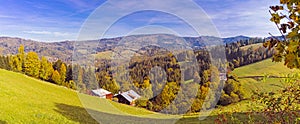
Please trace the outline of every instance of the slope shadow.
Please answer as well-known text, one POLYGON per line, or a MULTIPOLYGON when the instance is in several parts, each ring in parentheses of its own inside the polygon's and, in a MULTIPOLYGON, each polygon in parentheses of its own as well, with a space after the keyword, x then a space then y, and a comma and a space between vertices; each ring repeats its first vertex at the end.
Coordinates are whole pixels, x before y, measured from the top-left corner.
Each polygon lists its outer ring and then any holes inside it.
MULTIPOLYGON (((185 117, 178 119, 156 119, 148 118, 136 117, 124 115, 118 115, 101 112, 90 109, 86 109, 82 107, 69 105, 60 103, 56 103, 56 107, 58 108, 54 110, 59 113, 68 119, 77 122, 84 124, 94 124, 99 123, 93 118, 95 118, 99 119, 100 123, 103 124, 174 124, 199 123, 206 123, 204 124, 216 123, 215 120, 217 119, 221 119, 225 117, 228 119, 225 123, 249 123, 249 121, 255 122, 268 121, 266 117, 265 119, 262 112, 255 112, 255 114, 252 113, 251 118, 249 118, 249 113, 240 112, 234 113, 224 113, 221 115, 217 115, 209 116, 203 120, 200 121, 198 116, 190 117, 185 117), (230 119, 234 118, 234 120, 230 119)), ((299 111, 296 112, 299 113, 299 111)), ((296 115, 295 118, 296 120, 296 115)))
POLYGON ((7 124, 7 122, 2 120, 0 120, 0 124, 7 124))
POLYGON ((143 124, 147 123, 151 124, 155 123, 156 124, 163 124, 174 123, 179 119, 155 119, 147 118, 137 117, 122 115, 118 115, 101 112, 90 109, 86 109, 82 107, 69 105, 60 103, 56 103, 56 107, 55 111, 66 117, 68 119, 77 122, 85 124, 92 124, 99 123, 93 118, 99 119, 98 122, 99 120, 101 124, 112 124, 110 123, 117 124, 139 124, 143 123, 143 124))

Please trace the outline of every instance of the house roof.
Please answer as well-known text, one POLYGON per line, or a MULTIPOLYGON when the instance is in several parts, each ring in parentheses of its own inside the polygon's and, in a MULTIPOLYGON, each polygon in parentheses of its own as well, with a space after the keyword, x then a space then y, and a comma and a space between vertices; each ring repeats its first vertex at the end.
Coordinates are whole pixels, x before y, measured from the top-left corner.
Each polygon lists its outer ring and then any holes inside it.
POLYGON ((135 91, 131 90, 129 90, 129 91, 121 93, 122 96, 130 102, 131 102, 141 97, 141 96, 136 93, 135 91))
POLYGON ((101 89, 92 90, 91 92, 97 95, 98 96, 104 96, 108 94, 110 94, 112 93, 104 89, 99 88, 101 89))

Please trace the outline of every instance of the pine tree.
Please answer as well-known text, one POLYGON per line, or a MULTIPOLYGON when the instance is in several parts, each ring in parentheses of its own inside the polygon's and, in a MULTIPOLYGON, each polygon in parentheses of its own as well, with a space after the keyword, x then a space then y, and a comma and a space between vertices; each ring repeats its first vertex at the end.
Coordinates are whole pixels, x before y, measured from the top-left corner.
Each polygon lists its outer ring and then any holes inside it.
POLYGON ((73 80, 73 76, 72 65, 68 65, 67 70, 66 78, 66 82, 68 82, 72 80, 73 80))
POLYGON ((84 74, 83 81, 86 85, 86 88, 90 90, 96 89, 98 85, 96 79, 95 73, 93 69, 92 68, 88 68, 85 72, 84 74))

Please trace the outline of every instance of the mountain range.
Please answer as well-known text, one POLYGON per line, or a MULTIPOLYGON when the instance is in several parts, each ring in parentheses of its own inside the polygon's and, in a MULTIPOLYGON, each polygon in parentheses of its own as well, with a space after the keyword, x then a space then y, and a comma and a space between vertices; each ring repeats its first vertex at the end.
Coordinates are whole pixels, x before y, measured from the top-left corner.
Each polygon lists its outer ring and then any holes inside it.
MULTIPOLYGON (((74 41, 49 42, 40 42, 21 38, 5 37, 0 37, 0 54, 5 55, 16 54, 18 49, 20 45, 24 45, 25 49, 25 52, 33 51, 38 53, 40 55, 47 57, 51 61, 55 61, 58 59, 68 62, 70 62, 72 58, 73 52, 75 47, 78 47, 87 49, 92 48, 90 49, 97 53, 111 50, 117 46, 123 39, 137 39, 141 40, 145 38, 150 41, 158 37, 162 39, 170 38, 170 35, 166 34, 152 34, 150 35, 135 35, 123 37, 109 38, 101 39, 97 40, 81 41, 78 42, 74 41)), ((211 36, 189 37, 178 37, 174 36, 174 38, 183 38, 193 49, 205 46, 206 45, 213 45, 214 41, 218 41, 222 40, 224 44, 229 43, 236 42, 242 40, 248 40, 252 38, 245 36, 240 36, 225 38, 220 38, 211 36)), ((164 42, 163 40, 159 42, 164 42)))

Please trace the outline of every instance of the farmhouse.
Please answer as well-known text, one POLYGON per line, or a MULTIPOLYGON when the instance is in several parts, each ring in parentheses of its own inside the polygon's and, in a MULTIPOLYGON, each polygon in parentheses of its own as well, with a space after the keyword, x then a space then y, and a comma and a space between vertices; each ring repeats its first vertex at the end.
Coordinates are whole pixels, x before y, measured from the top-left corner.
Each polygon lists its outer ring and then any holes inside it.
POLYGON ((112 99, 113 95, 112 93, 104 89, 99 88, 101 89, 92 90, 91 93, 92 96, 97 96, 101 98, 112 99))
POLYGON ((135 105, 134 102, 135 100, 141 97, 141 96, 136 93, 135 91, 131 90, 129 90, 129 91, 121 93, 116 96, 118 98, 118 102, 121 103, 122 103, 134 106, 135 105))

